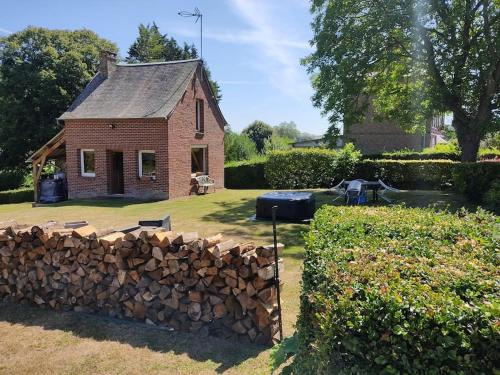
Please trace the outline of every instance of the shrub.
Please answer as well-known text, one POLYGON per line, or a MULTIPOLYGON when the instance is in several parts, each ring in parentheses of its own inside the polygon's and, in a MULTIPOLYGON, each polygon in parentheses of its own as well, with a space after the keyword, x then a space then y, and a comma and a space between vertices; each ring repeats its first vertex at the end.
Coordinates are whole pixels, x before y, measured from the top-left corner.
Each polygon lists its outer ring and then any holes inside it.
POLYGON ((426 153, 411 151, 405 151, 403 152, 389 152, 380 154, 370 155, 366 155, 363 157, 364 159, 377 160, 381 159, 390 160, 445 160, 460 161, 460 154, 457 152, 442 152, 426 153))
POLYGON ((16 189, 22 185, 25 179, 26 171, 21 169, 15 170, 0 170, 0 191, 12 189, 16 189))
POLYGON ((247 136, 242 134, 238 134, 231 131, 227 131, 224 135, 224 147, 225 161, 227 162, 245 160, 250 159, 258 154, 254 142, 247 136))
POLYGON ((271 137, 264 140, 264 145, 263 154, 267 154, 273 151, 283 150, 287 150, 291 148, 291 140, 273 133, 271 137))
POLYGON ((227 163, 224 170, 225 178, 225 188, 242 189, 261 189, 268 188, 269 186, 265 178, 264 168, 266 163, 267 158, 261 157, 252 160, 240 162, 227 163))
POLYGON ((32 188, 23 188, 19 189, 13 190, 0 191, 0 204, 19 203, 28 202, 32 202, 34 197, 34 192, 32 188))
POLYGON ((453 184, 456 190, 466 195, 468 199, 474 202, 479 202, 483 201, 484 195, 492 187, 494 183, 500 181, 500 163, 494 162, 480 162, 476 163, 458 163, 453 170, 453 184))
POLYGON ((443 189, 451 186, 453 181, 452 174, 453 168, 460 163, 447 160, 362 160, 357 166, 355 174, 356 178, 360 178, 368 180, 374 180, 381 179, 386 183, 400 189, 443 189))
POLYGON ((500 179, 496 179, 492 184, 490 188, 485 194, 483 199, 486 207, 487 208, 496 213, 500 213, 500 179))
POLYGON ((265 177, 271 187, 279 189, 295 189, 325 187, 331 186, 334 180, 352 177, 357 163, 361 155, 352 144, 347 144, 342 150, 337 151, 322 149, 293 149, 288 151, 274 152, 270 153, 265 169, 265 177))
POLYGON ((349 374, 388 373, 494 373, 499 360, 500 346, 498 267, 499 263, 497 251, 500 245, 498 237, 494 238, 495 216, 479 210, 476 214, 461 212, 457 215, 425 209, 342 207, 323 206, 316 214, 307 234, 301 297, 301 309, 298 321, 298 353, 293 361, 294 373, 303 374, 330 373, 349 374))

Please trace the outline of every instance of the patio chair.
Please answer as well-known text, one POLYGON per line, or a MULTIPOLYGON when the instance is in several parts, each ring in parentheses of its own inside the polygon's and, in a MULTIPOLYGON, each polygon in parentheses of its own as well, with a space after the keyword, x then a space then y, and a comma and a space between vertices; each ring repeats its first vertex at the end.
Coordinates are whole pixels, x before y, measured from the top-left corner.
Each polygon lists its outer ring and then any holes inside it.
POLYGON ((367 202, 366 190, 363 186, 363 180, 354 180, 349 183, 345 194, 346 200, 346 204, 361 204, 367 202))
POLYGON ((200 188, 202 189, 202 193, 200 194, 205 194, 207 193, 209 188, 212 187, 215 193, 215 181, 207 175, 202 175, 195 177, 195 178, 197 186, 197 193, 200 193, 200 188))
POLYGON ((332 203, 341 198, 345 198, 346 194, 346 190, 344 186, 343 185, 345 180, 343 178, 342 181, 340 183, 333 187, 329 189, 328 188, 328 193, 336 195, 337 196, 333 199, 332 203))
POLYGON ((381 180, 379 178, 378 183, 379 183, 381 187, 378 191, 378 197, 389 203, 393 203, 395 201, 394 200, 387 197, 384 195, 388 192, 393 192, 398 193, 402 191, 400 190, 387 185, 381 180))

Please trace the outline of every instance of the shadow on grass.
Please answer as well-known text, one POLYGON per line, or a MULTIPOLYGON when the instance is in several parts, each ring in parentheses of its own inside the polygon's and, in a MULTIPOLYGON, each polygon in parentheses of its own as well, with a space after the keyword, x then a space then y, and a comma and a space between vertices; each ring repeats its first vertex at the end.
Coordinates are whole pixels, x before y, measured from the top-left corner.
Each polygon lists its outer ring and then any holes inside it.
POLYGON ((42 204, 37 204, 36 208, 53 207, 71 207, 75 206, 92 207, 102 207, 117 208, 121 208, 132 205, 143 204, 147 203, 158 202, 158 200, 145 200, 126 198, 122 198, 118 197, 116 198, 104 198, 82 199, 73 199, 56 203, 42 204))
POLYGON ((0 303, 0 320, 14 324, 19 324, 25 326, 40 326, 47 330, 59 330, 70 333, 78 338, 87 338, 99 341, 113 341, 130 345, 136 348, 147 348, 153 351, 163 353, 172 353, 178 355, 186 354, 191 359, 202 362, 209 360, 218 364, 216 372, 220 373, 258 355, 268 347, 247 343, 243 343, 211 337, 201 338, 193 334, 177 332, 172 332, 156 327, 133 321, 115 319, 97 315, 93 315, 70 312, 57 312, 36 307, 28 304, 0 303))

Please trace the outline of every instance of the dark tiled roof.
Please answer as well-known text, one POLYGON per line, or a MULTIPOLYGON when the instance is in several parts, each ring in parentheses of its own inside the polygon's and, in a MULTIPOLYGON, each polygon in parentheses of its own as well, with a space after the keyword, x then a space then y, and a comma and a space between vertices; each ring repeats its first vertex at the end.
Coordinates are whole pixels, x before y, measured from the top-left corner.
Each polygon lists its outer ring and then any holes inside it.
POLYGON ((167 117, 175 107, 181 98, 192 76, 201 63, 200 59, 157 63, 137 64, 117 64, 115 69, 110 73, 107 79, 99 73, 95 76, 69 108, 59 119, 126 118, 150 118, 167 117))

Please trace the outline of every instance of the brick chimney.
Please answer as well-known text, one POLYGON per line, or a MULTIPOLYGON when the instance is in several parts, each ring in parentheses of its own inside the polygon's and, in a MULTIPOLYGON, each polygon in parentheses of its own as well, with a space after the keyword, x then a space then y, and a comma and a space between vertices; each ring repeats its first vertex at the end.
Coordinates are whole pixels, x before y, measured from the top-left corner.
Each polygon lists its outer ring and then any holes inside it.
POLYGON ((100 50, 100 56, 99 71, 101 75, 105 78, 107 78, 110 73, 114 70, 116 69, 116 56, 117 56, 115 52, 113 52, 105 50, 100 50))

